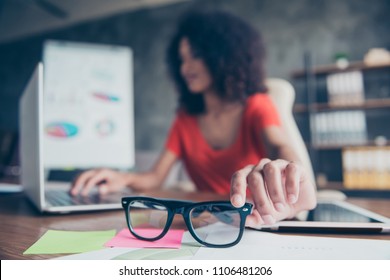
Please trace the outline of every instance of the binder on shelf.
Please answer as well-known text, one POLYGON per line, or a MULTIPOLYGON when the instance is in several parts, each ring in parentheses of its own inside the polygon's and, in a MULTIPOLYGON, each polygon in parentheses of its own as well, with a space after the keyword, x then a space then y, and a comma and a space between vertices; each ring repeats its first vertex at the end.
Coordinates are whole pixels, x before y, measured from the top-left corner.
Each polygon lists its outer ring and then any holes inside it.
POLYGON ((383 147, 377 146, 360 146, 358 147, 348 147, 343 149, 342 154, 343 178, 343 183, 346 189, 367 189, 390 190, 390 146, 383 147))
POLYGON ((363 104, 364 100, 364 90, 363 75, 361 71, 350 71, 341 73, 329 74, 326 79, 326 81, 328 92, 328 98, 329 104, 334 106, 341 105, 354 105, 363 104))
POLYGON ((351 111, 321 112, 311 116, 311 132, 313 144, 318 146, 325 145, 364 145, 367 141, 367 132, 365 112, 361 110, 355 110, 351 111))

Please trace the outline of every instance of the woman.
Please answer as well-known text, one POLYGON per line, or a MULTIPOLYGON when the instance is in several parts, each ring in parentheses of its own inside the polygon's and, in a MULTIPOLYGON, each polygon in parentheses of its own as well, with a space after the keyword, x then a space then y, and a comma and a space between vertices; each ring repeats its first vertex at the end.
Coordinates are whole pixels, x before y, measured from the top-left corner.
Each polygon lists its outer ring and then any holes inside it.
POLYGON ((179 93, 179 107, 163 151, 150 172, 140 174, 132 173, 122 173, 107 169, 87 171, 79 176, 71 190, 72 194, 87 194, 93 186, 99 185, 99 192, 104 193, 118 191, 127 186, 139 192, 158 188, 175 162, 179 159, 183 160, 190 176, 199 190, 213 191, 222 194, 230 193, 230 198, 233 205, 239 207, 245 202, 248 188, 255 206, 252 214, 247 220, 247 226, 255 227, 295 216, 300 211, 313 208, 316 203, 314 183, 310 181, 308 174, 301 165, 297 156, 284 135, 277 112, 266 92, 263 67, 264 51, 260 36, 250 25, 235 16, 222 12, 210 12, 204 13, 194 12, 183 18, 167 52, 167 60, 170 72, 179 93))

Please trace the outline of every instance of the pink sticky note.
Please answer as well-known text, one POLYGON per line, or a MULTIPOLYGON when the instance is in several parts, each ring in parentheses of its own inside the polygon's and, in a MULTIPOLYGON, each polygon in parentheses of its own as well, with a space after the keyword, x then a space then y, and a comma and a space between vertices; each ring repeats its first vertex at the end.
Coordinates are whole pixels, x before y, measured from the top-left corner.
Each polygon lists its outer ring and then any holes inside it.
MULTIPOLYGON (((154 241, 146 241, 138 239, 131 234, 127 228, 122 230, 113 238, 109 241, 104 244, 104 246, 109 247, 119 247, 142 248, 180 248, 182 237, 185 230, 169 230, 166 235, 162 238, 158 240, 154 241)), ((152 232, 157 230, 153 229, 138 229, 137 232, 143 232, 141 231, 148 232, 145 236, 150 236, 151 231, 152 232)))

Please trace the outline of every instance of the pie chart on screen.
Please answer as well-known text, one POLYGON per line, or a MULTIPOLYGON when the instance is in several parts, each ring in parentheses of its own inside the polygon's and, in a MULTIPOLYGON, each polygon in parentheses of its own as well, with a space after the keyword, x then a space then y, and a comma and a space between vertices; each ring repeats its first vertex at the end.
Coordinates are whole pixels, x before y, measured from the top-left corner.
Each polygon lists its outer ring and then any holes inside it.
POLYGON ((49 136, 57 138, 69 138, 73 137, 78 134, 79 128, 74 124, 66 122, 55 122, 47 124, 45 130, 46 132, 49 136))
POLYGON ((105 137, 110 135, 114 133, 115 129, 115 126, 113 121, 106 119, 100 120, 102 121, 97 122, 96 127, 97 134, 101 137, 105 137))
POLYGON ((120 100, 121 99, 117 96, 113 94, 106 93, 100 92, 96 92, 94 93, 93 94, 94 98, 95 98, 101 101, 108 102, 119 102, 120 100))

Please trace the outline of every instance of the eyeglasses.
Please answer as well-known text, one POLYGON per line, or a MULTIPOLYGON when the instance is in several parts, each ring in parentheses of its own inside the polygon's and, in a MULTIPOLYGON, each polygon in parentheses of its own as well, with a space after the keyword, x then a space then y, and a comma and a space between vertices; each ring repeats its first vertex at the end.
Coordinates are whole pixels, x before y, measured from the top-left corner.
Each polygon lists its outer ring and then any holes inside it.
POLYGON ((128 228, 135 237, 142 240, 153 241, 160 239, 167 233, 172 223, 175 214, 181 214, 190 233, 196 241, 206 246, 220 248, 233 246, 241 240, 244 230, 246 217, 250 214, 253 206, 249 203, 245 203, 243 207, 237 208, 227 201, 214 201, 194 203, 189 201, 177 200, 157 199, 149 197, 133 196, 135 197, 122 197, 122 205, 125 211, 128 228))

